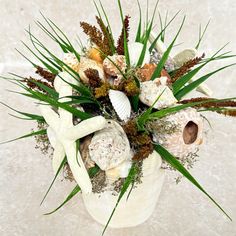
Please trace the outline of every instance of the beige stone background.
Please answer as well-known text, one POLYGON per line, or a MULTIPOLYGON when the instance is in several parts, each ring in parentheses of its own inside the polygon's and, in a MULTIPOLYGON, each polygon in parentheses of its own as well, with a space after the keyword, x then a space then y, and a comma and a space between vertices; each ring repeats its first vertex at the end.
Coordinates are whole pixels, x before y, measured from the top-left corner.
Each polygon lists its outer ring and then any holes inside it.
MULTIPOLYGON (((114 230, 108 229, 106 236, 158 236, 236 236, 236 230, 236 141, 236 120, 213 114, 206 114, 212 125, 213 129, 208 129, 207 138, 200 152, 199 160, 192 171, 192 173, 206 189, 225 209, 232 217, 234 221, 230 222, 207 198, 187 181, 183 179, 181 183, 176 185, 173 179, 173 175, 168 173, 159 202, 154 213, 146 223, 134 228, 114 230)), ((56 214, 49 216, 43 216, 43 213, 56 207, 72 189, 75 184, 64 181, 57 181, 44 205, 40 208, 39 203, 53 176, 50 161, 38 151, 34 149, 35 143, 33 139, 27 139, 0 146, 0 236, 62 236, 66 235, 75 236, 100 235, 103 227, 94 221, 87 213, 80 196, 77 196, 56 214)), ((23 49, 20 40, 27 40, 24 31, 30 23, 35 34, 47 42, 50 47, 57 49, 34 25, 35 20, 41 19, 39 10, 54 21, 74 40, 77 33, 86 40, 79 27, 79 20, 85 20, 93 23, 95 10, 91 1, 79 0, 54 0, 50 1, 42 0, 0 0, 0 73, 5 75, 9 72, 15 72, 22 75, 29 75, 31 70, 30 65, 15 52, 14 48, 23 49)), ((205 24, 211 17, 211 25, 200 49, 210 55, 227 42, 231 42, 227 49, 236 52, 236 32, 235 28, 236 0, 230 0, 218 1, 214 0, 162 0, 158 9, 163 16, 168 9, 170 15, 181 9, 183 14, 187 14, 187 21, 178 42, 183 44, 175 48, 175 51, 195 45, 197 39, 199 23, 205 24)), ((11 111, 0 105, 0 141, 7 140, 28 132, 35 127, 33 123, 16 119, 7 114, 11 111)), ((209 79, 208 84, 214 91, 214 97, 231 97, 236 95, 236 68, 231 68, 209 79)), ((38 111, 32 102, 6 90, 15 90, 15 86, 0 79, 0 100, 16 108, 31 112, 38 111)), ((115 0, 102 0, 109 14, 114 31, 119 34, 121 25, 115 0)), ((132 16, 131 30, 136 25, 138 15, 135 1, 122 1, 126 13, 132 16)), ((168 42, 176 31, 180 18, 169 28, 167 38, 168 42)), ((207 68, 214 69, 233 60, 226 62, 217 62, 207 68)), ((154 0, 150 0, 150 11, 153 7, 154 0)), ((141 1, 142 8, 146 6, 145 1, 141 1)), ((158 29, 158 17, 156 20, 158 29)))

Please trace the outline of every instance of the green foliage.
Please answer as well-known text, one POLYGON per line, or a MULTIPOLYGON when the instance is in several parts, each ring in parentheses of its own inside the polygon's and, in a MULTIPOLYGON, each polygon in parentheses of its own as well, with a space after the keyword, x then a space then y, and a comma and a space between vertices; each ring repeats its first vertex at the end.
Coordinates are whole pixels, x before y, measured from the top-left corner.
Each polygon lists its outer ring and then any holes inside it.
POLYGON ((181 163, 171 154, 163 147, 160 145, 155 145, 154 148, 161 156, 162 158, 174 168, 177 170, 184 176, 201 191, 220 209, 228 218, 229 219, 232 221, 231 217, 227 214, 221 206, 210 196, 196 180, 181 163))

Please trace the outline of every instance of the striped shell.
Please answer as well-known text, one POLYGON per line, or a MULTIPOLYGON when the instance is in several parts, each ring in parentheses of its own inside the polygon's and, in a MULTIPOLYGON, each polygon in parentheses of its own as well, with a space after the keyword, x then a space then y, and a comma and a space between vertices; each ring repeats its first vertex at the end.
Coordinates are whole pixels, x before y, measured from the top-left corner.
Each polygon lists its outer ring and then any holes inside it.
POLYGON ((161 79, 166 77, 162 77, 152 81, 146 81, 141 83, 140 85, 141 91, 139 97, 140 101, 149 106, 151 106, 155 103, 154 108, 159 109, 160 109, 174 105, 177 101, 169 87, 163 84, 163 79, 161 79), (158 101, 155 104, 156 99, 159 97, 158 101))
POLYGON ((199 145, 202 143, 203 137, 203 119, 200 115, 195 109, 191 108, 187 108, 178 112, 161 119, 152 122, 148 125, 149 129, 153 132, 154 137, 154 141, 159 143, 165 147, 169 152, 178 157, 181 158, 188 156, 191 153, 195 153, 198 149, 199 145))
POLYGON ((109 98, 111 102, 114 109, 121 120, 126 120, 130 117, 131 113, 131 105, 129 100, 127 96, 123 92, 115 90, 109 90, 109 98))
POLYGON ((95 133, 93 137, 89 146, 89 153, 91 158, 102 170, 106 170, 114 168, 126 160, 131 160, 131 151, 129 141, 122 127, 116 122, 112 120, 107 120, 107 124, 106 124, 105 128, 95 133))
POLYGON ((197 55, 197 50, 193 48, 194 49, 186 49, 180 52, 176 55, 173 58, 174 61, 177 68, 181 67, 185 63, 189 61, 190 60, 194 59, 197 55))

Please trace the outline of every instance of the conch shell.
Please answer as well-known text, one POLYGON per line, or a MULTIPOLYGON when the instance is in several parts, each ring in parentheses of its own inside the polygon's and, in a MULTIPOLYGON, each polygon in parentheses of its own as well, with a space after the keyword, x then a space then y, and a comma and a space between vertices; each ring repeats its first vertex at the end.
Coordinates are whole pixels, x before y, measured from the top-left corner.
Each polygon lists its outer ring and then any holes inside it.
POLYGON ((153 133, 153 138, 155 142, 157 142, 163 146, 171 153, 177 157, 182 158, 187 156, 191 153, 195 153, 198 149, 198 146, 202 143, 203 137, 203 119, 197 111, 193 108, 188 108, 167 116, 161 119, 156 120, 151 122, 147 124, 147 128, 153 133))
POLYGON ((89 153, 92 160, 103 170, 108 170, 116 167, 123 162, 131 159, 131 151, 129 141, 122 127, 116 122, 112 120, 107 120, 107 124, 106 124, 105 128, 95 133, 93 137, 89 146, 89 153))
POLYGON ((172 92, 170 88, 166 85, 167 77, 162 77, 152 81, 153 80, 140 83, 141 93, 140 91, 139 99, 145 104, 151 107, 154 103, 154 108, 159 109, 165 108, 174 105, 177 101, 172 92), (157 100, 158 96, 160 98, 157 100))

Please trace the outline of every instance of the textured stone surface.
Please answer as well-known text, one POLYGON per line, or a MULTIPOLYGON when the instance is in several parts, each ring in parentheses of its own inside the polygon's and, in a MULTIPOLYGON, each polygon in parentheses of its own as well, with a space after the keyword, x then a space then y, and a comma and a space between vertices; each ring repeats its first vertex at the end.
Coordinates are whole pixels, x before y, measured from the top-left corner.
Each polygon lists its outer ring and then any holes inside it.
MULTIPOLYGON (((47 236, 78 235, 82 236, 93 235, 100 235, 103 227, 93 221, 86 211, 80 196, 76 197, 57 213, 51 216, 43 216, 43 213, 57 206, 64 199, 74 186, 73 183, 57 181, 44 205, 40 208, 39 203, 53 176, 50 160, 33 148, 35 144, 33 138, 20 141, 0 146, 0 235, 5 236, 13 235, 20 236, 47 236)), ((209 200, 186 180, 175 186, 172 175, 168 175, 156 211, 146 223, 135 228, 115 230, 109 229, 106 235, 121 236, 125 235, 134 236, 148 235, 153 236, 198 236, 232 236, 236 235, 236 223, 228 221, 209 200)), ((29 75, 29 68, 24 66, 25 61, 15 53, 14 48, 22 48, 19 40, 25 40, 24 29, 36 19, 40 18, 40 10, 54 21, 74 39, 76 33, 82 35, 79 26, 79 21, 83 19, 94 23, 92 3, 82 0, 56 0, 52 1, 38 0, 33 1, 13 0, 0 0, 1 11, 0 18, 0 71, 5 74, 10 71, 25 75, 29 75)), ((193 174, 199 181, 215 198, 235 220, 236 216, 236 155, 235 151, 236 133, 236 119, 206 114, 213 127, 207 134, 208 138, 200 152, 200 160, 192 171, 193 174)), ((175 48, 175 51, 191 46, 196 43, 198 32, 198 25, 201 21, 204 25, 210 17, 213 21, 201 48, 209 55, 227 42, 232 41, 228 49, 236 51, 236 39, 235 23, 236 1, 232 0, 219 1, 209 0, 205 1, 201 0, 169 0, 160 2, 160 10, 163 15, 167 9, 171 15, 181 8, 183 13, 187 13, 187 22, 178 42, 185 42, 185 44, 175 48)), ((34 127, 34 123, 15 119, 8 115, 9 110, 0 105, 0 140, 6 140, 28 132, 34 127)), ((229 96, 235 95, 236 82, 235 77, 236 71, 231 68, 209 79, 208 83, 214 91, 216 97, 229 96)), ((16 108, 31 112, 37 111, 32 102, 20 96, 7 92, 6 89, 14 90, 16 86, 1 80, 0 85, 0 100, 16 108)), ((119 18, 115 1, 102 0, 112 18, 112 25, 116 34, 120 32, 119 18)), ((129 9, 132 20, 131 29, 138 17, 136 3, 123 0, 125 11, 129 9)), ((180 19, 170 27, 169 34, 173 35, 177 30, 180 19)), ((218 62, 208 68, 214 69, 224 63, 218 62)), ((46 38, 45 39, 53 50, 57 48, 46 38)), ((41 33, 33 27, 36 35, 41 37, 41 33)), ((171 36, 167 36, 168 43, 171 36)), ((146 6, 143 0, 142 6, 146 6)), ((153 4, 153 0, 148 1, 153 4)))

